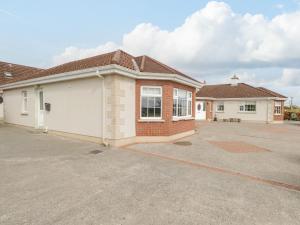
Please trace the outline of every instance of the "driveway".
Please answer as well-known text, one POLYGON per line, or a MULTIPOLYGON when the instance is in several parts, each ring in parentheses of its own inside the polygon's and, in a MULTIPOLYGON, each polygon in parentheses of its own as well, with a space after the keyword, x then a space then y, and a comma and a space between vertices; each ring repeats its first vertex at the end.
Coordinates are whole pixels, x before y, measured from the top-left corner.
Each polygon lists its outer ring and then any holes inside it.
POLYGON ((300 126, 291 124, 277 125, 214 123, 199 123, 197 133, 176 143, 152 144, 140 144, 128 146, 124 148, 105 148, 96 144, 37 133, 31 130, 4 125, 0 125, 0 224, 49 224, 73 225, 94 224, 113 225, 170 224, 174 225, 213 224, 300 224, 300 139, 300 126))

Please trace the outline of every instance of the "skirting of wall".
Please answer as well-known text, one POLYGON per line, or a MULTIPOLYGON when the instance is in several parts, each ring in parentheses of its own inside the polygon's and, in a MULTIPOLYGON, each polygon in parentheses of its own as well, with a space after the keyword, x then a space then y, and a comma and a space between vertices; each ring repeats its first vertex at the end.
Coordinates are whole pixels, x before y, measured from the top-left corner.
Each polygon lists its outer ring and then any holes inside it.
MULTIPOLYGON (((136 136, 128 138, 118 139, 105 139, 105 144, 116 147, 119 147, 132 144, 139 143, 146 143, 165 142, 169 142, 195 134, 195 130, 189 130, 191 131, 184 132, 177 134, 169 136, 136 136)), ((102 137, 96 137, 77 134, 58 131, 48 130, 50 131, 45 132, 50 135, 55 135, 69 138, 74 139, 91 142, 100 144, 104 144, 102 140, 102 137)), ((6 123, 7 124, 13 126, 31 130, 38 130, 33 127, 32 127, 21 125, 6 123)), ((45 130, 40 130, 41 132, 45 130)))
MULTIPOLYGON (((195 134, 195 130, 185 132, 169 136, 137 136, 128 138, 118 139, 105 139, 105 144, 108 144, 109 146, 118 147, 138 143, 144 143, 165 142, 169 142, 188 136, 195 134)), ((93 137, 76 134, 68 133, 57 131, 48 131, 49 134, 60 135, 58 136, 63 136, 80 140, 92 142, 100 144, 104 144, 101 137, 93 137)))
POLYGON ((58 131, 56 131, 51 130, 47 132, 48 134, 53 135, 61 136, 74 139, 85 141, 101 144, 103 143, 101 137, 96 137, 83 135, 79 134, 70 133, 58 131))

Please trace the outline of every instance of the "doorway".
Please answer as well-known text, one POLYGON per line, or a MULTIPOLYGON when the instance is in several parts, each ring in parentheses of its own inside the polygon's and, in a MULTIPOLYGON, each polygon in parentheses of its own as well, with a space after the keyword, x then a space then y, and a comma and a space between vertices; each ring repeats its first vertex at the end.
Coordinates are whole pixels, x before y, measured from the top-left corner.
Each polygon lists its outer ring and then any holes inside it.
POLYGON ((196 120, 206 120, 206 102, 204 101, 197 101, 196 104, 196 120))

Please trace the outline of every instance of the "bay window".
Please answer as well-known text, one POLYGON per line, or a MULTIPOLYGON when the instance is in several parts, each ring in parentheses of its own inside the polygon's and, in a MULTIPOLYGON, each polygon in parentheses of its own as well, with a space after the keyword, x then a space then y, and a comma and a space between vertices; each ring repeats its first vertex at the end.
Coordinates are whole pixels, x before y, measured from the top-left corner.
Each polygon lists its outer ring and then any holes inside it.
POLYGON ((174 88, 173 91, 173 117, 191 117, 192 115, 192 92, 187 91, 185 90, 174 88))
POLYGON ((275 101, 274 106, 274 114, 279 115, 283 114, 282 113, 282 105, 281 101, 275 101))
POLYGON ((162 117, 162 89, 161 87, 153 86, 142 86, 141 89, 141 118, 148 119, 161 119, 162 117))

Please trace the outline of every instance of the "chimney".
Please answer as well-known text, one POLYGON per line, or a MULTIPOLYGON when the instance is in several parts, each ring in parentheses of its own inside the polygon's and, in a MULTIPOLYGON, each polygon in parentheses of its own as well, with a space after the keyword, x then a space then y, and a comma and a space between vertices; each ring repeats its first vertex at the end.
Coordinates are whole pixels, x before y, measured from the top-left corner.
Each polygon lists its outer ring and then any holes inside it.
POLYGON ((231 76, 231 83, 230 81, 231 86, 237 86, 239 82, 239 78, 235 75, 234 74, 232 78, 231 76))

